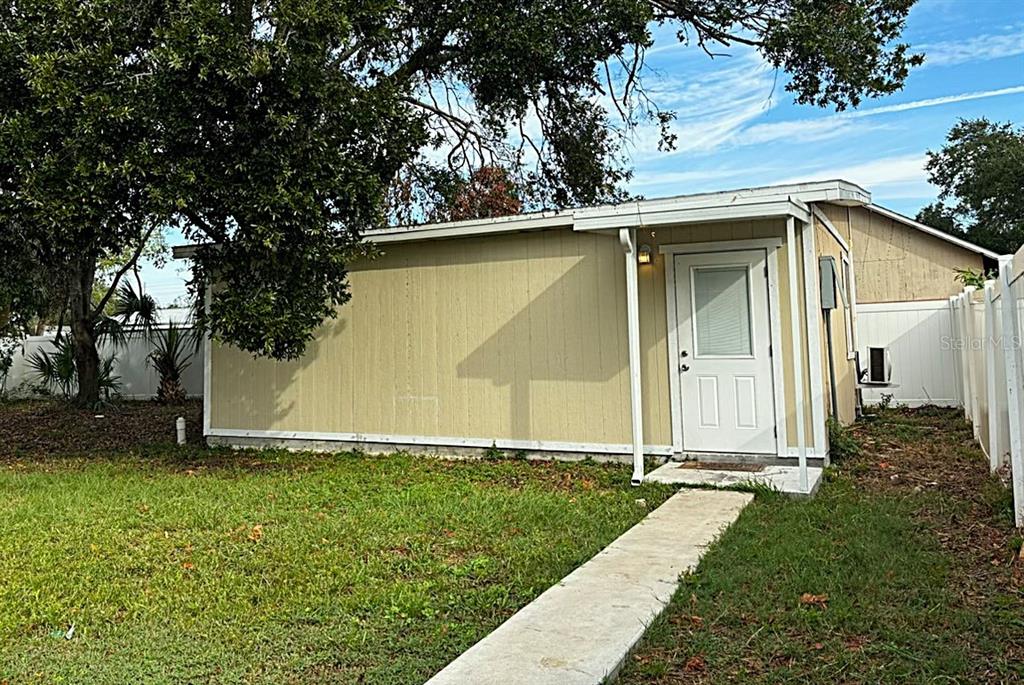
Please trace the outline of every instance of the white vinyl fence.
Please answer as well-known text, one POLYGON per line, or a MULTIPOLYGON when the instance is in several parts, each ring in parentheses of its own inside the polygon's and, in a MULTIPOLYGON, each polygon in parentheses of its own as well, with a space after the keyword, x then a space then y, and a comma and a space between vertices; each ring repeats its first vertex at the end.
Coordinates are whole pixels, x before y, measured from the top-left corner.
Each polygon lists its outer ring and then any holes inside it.
POLYGON ((1024 421, 1024 361, 1020 350, 1024 334, 1024 247, 1015 256, 1001 259, 998 279, 986 282, 984 289, 969 287, 949 301, 951 321, 951 344, 958 397, 966 416, 972 423, 975 435, 988 457, 992 472, 1009 467, 1014 498, 1015 522, 1018 527, 1024 527, 1024 455, 1022 451, 1022 425, 1024 421))
POLYGON ((926 301, 867 304, 857 304, 856 338, 859 349, 865 350, 867 346, 888 348, 892 358, 892 382, 894 387, 882 389, 863 389, 863 401, 868 404, 880 402, 883 394, 891 395, 894 403, 915 406, 930 404, 945 406, 960 406, 956 375, 952 370, 956 358, 949 340, 952 332, 949 300, 926 301))
MULTIPOLYGON (((153 350, 152 341, 135 337, 125 348, 116 349, 108 344, 102 344, 99 351, 102 359, 112 354, 116 355, 115 374, 120 376, 121 394, 126 399, 149 399, 156 395, 160 378, 147 359, 153 350)), ((27 337, 15 353, 12 367, 6 381, 5 388, 10 395, 16 397, 25 397, 34 395, 33 388, 38 382, 28 360, 39 349, 54 352, 53 342, 55 335, 27 337)), ((203 388, 203 349, 199 346, 183 376, 183 384, 188 396, 201 396, 203 388)))

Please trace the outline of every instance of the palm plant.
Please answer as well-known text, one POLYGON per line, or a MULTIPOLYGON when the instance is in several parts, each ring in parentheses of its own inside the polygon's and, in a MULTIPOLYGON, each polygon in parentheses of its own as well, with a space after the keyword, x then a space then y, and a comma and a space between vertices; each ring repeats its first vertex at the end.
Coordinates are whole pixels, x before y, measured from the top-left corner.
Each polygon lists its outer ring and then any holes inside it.
MULTIPOLYGON (((57 338, 54 342, 55 349, 51 352, 40 348, 28 358, 28 362, 38 383, 51 392, 58 392, 65 398, 70 399, 77 388, 77 372, 74 362, 73 340, 65 335, 57 338)), ((120 378, 115 372, 116 356, 112 355, 101 360, 100 365, 99 382, 100 392, 109 400, 111 396, 119 394, 120 378)))
POLYGON ((190 365, 195 349, 194 337, 190 330, 177 326, 172 322, 167 325, 166 329, 156 330, 152 337, 154 349, 149 356, 149 361, 160 376, 160 381, 157 393, 157 401, 170 404, 183 402, 187 397, 181 380, 184 372, 190 365))

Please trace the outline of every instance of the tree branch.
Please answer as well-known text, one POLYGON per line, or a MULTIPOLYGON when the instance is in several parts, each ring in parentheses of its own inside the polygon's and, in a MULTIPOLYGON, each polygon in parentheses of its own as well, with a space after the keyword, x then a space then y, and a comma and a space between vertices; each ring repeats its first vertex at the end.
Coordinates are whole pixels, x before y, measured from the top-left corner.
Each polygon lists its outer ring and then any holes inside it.
POLYGON ((146 232, 133 252, 131 259, 121 268, 117 272, 109 288, 95 308, 94 307, 89 318, 96 319, 100 315, 108 302, 117 288, 122 277, 131 269, 135 266, 139 258, 154 230, 154 227, 150 227, 146 232))

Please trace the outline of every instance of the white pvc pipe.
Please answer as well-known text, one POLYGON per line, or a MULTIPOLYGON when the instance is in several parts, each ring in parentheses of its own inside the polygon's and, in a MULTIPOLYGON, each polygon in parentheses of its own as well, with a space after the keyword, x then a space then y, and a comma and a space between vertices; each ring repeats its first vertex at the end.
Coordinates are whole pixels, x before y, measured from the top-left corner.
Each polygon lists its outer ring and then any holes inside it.
POLYGON ((644 478, 643 434, 640 359, 639 320, 637 266, 635 231, 631 229, 620 229, 619 235, 625 256, 626 278, 628 353, 630 381, 633 470, 631 481, 632 485, 640 485, 644 478))
POLYGON ((186 420, 182 417, 178 417, 176 421, 177 444, 182 445, 186 444, 186 420))
POLYGON ((805 493, 809 492, 807 468, 807 449, 805 431, 804 400, 804 376, 802 354, 802 337, 799 333, 800 329, 799 286, 797 275, 797 260, 795 218, 791 217, 787 219, 787 243, 788 279, 792 332, 792 353, 794 368, 795 411, 799 466, 800 490, 805 493))

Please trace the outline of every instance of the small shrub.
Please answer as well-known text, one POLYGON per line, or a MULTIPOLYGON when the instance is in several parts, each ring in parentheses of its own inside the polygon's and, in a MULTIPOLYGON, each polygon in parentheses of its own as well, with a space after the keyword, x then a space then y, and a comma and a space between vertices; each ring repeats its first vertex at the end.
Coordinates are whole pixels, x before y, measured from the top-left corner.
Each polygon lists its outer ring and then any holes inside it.
POLYGON ((860 447, 855 438, 853 437, 852 432, 833 417, 830 417, 827 422, 830 453, 833 460, 840 460, 857 456, 860 452, 860 447))
POLYGON ((156 330, 153 335, 154 350, 149 356, 149 362, 158 373, 160 380, 157 393, 157 401, 166 404, 180 404, 186 400, 186 393, 182 381, 183 372, 190 366, 195 348, 195 342, 191 332, 178 326, 172 322, 163 330, 156 330))
MULTIPOLYGON (((78 375, 74 360, 73 342, 69 336, 60 336, 54 343, 54 351, 39 349, 28 358, 28 363, 33 372, 37 385, 51 392, 58 392, 66 399, 70 399, 77 387, 78 375)), ((100 360, 99 377, 99 392, 107 399, 120 394, 121 380, 114 370, 116 357, 112 355, 100 360)))

